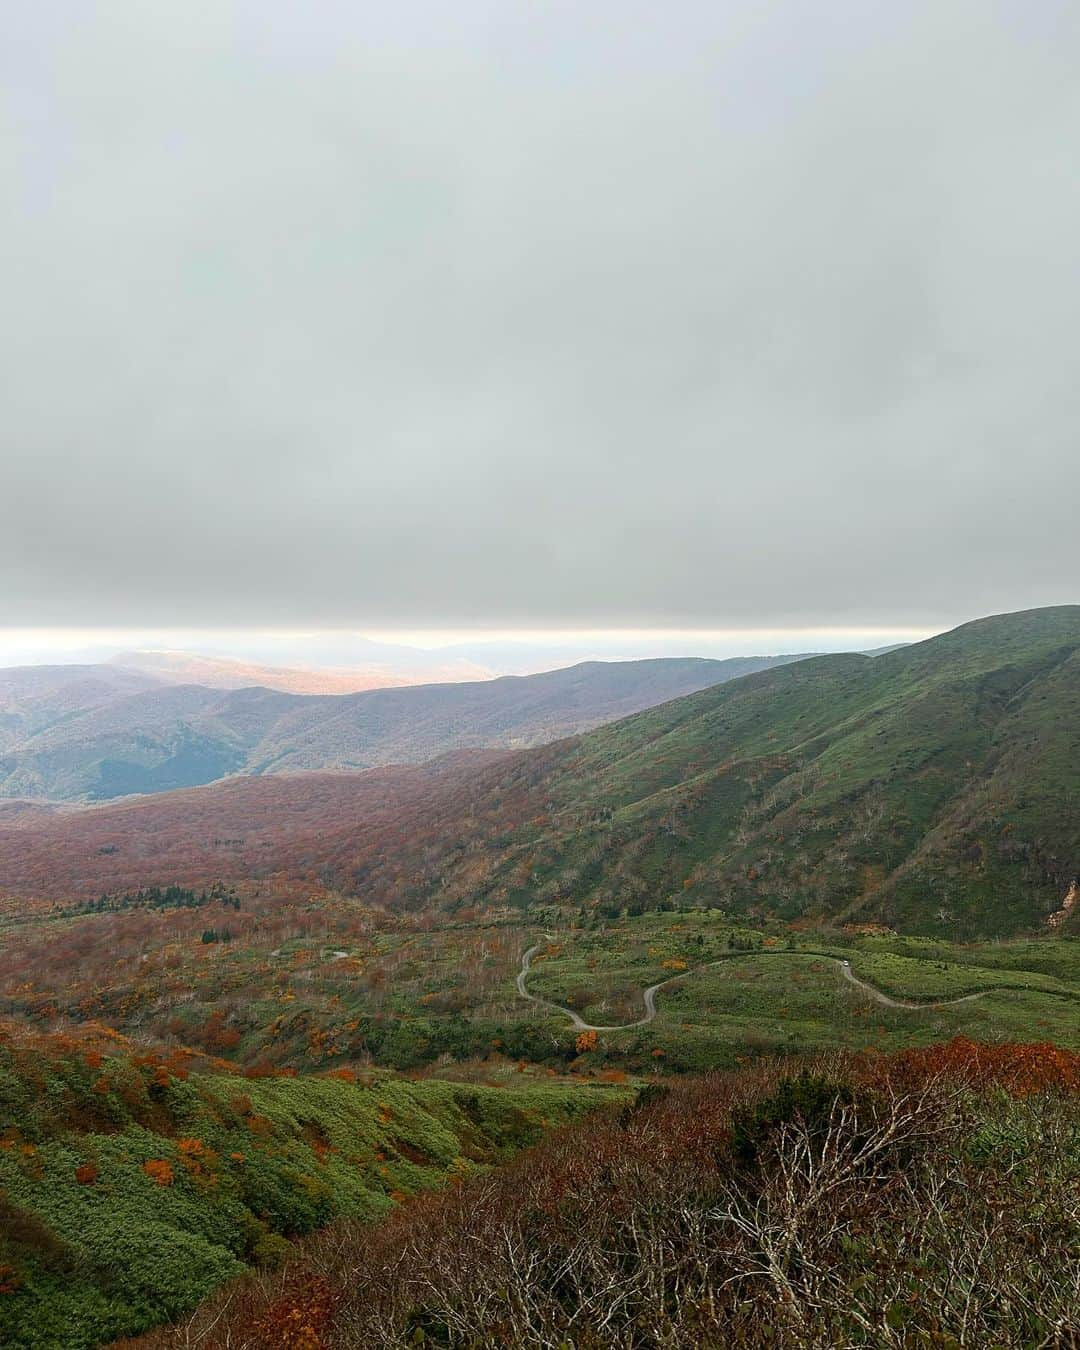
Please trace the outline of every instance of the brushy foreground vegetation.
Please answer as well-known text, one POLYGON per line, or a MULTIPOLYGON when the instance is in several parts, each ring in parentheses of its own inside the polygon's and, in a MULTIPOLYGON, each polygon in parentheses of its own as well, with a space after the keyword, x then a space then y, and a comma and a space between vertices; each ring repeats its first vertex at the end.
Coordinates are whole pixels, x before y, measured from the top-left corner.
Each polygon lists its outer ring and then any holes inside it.
POLYGON ((498 1162, 609 1098, 602 1089, 543 1086, 504 1089, 438 1082, 410 1083, 384 1075, 244 1078, 220 1061, 194 1067, 191 1053, 143 1054, 113 1032, 86 1030, 78 1038, 36 1035, 0 1026, 0 1344, 11 1350, 83 1350, 187 1312, 223 1282, 251 1267, 271 1267, 290 1251, 287 1240, 343 1217, 372 1220, 420 1189, 445 1185, 498 1162))
POLYGON ((1080 1329, 1080 1056, 1045 1045, 984 1046, 958 1041, 890 1056, 818 1057, 795 1069, 775 1065, 644 1089, 632 1105, 556 1134, 505 1168, 410 1202, 377 1224, 338 1224, 311 1239, 283 1270, 238 1282, 182 1326, 140 1340, 140 1350, 192 1345, 239 1350, 333 1350, 424 1345, 455 1347, 791 1347, 851 1346, 1062 1347, 1078 1344, 1080 1329))

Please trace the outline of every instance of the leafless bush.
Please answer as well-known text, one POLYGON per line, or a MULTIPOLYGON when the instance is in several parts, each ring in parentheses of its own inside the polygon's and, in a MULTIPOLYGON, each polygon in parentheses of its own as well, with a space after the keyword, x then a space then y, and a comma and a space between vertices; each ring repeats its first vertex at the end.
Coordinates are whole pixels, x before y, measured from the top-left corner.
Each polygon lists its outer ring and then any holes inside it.
POLYGON ((834 1346, 1068 1347, 1080 1344, 1080 1116, 1076 1094, 1040 1090, 1018 1099, 985 1084, 976 1093, 960 1074, 891 1074, 831 1057, 812 1064, 797 1110, 776 1112, 786 1071, 776 1065, 679 1085, 632 1111, 558 1134, 511 1166, 439 1195, 419 1198, 376 1225, 340 1225, 310 1240, 297 1267, 238 1286, 226 1302, 202 1309, 187 1327, 160 1335, 146 1345, 353 1350, 423 1345, 541 1350, 671 1350, 675 1347, 756 1347, 795 1350, 834 1346), (332 1291, 333 1310, 307 1341, 283 1339, 281 1315, 298 1288, 332 1291))

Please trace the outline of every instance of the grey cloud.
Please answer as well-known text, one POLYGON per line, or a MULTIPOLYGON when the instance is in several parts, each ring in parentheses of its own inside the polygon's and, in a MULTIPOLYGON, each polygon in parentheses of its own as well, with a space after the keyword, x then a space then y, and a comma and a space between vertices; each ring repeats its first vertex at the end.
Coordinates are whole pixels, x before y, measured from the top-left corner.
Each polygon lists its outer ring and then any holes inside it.
POLYGON ((1077 599, 1078 396, 1074 354, 1080 307, 1080 10, 1055 0, 889 3, 457 3, 39 3, 9 13, 2 51, 2 259, 6 320, 0 340, 0 623, 412 625, 932 623, 1002 609, 1077 599))

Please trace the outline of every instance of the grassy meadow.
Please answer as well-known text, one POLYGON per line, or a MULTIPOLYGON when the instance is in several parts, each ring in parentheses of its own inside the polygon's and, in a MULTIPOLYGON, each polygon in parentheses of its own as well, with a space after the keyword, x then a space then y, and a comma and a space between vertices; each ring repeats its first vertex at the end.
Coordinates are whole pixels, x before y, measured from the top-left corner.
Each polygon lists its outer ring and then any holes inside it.
MULTIPOLYGON (((643 1016, 643 989, 679 975, 656 995, 657 1018, 646 1026, 599 1033, 594 1057, 639 1066, 653 1057, 671 1068, 700 1070, 726 1067, 752 1054, 796 1053, 830 1047, 897 1049, 962 1035, 986 1041, 1043 1039, 1080 1048, 1080 942, 1070 938, 957 946, 929 939, 733 928, 708 911, 635 916, 606 929, 559 932, 538 954, 529 977, 529 992, 574 1009, 587 1021, 601 1026, 634 1021, 643 1016), (910 1009, 883 1006, 844 979, 835 959, 849 959, 854 974, 895 999, 929 1005, 910 1009), (930 1007, 933 1003, 982 992, 983 997, 952 1006, 930 1007)), ((555 1029, 564 1018, 534 1005, 534 1013, 555 1029)))

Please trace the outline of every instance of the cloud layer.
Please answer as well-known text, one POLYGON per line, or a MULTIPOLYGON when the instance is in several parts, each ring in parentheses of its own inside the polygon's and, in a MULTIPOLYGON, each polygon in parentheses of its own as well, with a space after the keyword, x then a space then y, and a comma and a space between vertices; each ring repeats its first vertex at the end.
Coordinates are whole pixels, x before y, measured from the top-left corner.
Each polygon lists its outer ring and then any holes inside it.
POLYGON ((1077 337, 1080 307, 1080 9, 1064 0, 852 0, 662 4, 418 0, 405 5, 36 1, 4 19, 1 237, 6 319, 0 338, 0 623, 91 625, 711 626, 938 623, 996 610, 1080 599, 1077 337))

